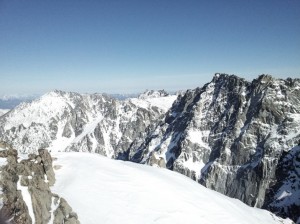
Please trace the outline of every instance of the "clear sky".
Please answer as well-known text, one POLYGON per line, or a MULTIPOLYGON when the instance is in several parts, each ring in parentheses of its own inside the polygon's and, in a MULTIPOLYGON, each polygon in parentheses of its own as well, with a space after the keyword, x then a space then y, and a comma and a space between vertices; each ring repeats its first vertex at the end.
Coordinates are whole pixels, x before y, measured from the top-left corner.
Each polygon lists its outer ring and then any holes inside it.
POLYGON ((294 0, 184 0, 55 0, 0 0, 0 95, 22 93, 20 94, 42 93, 55 89, 84 92, 132 93, 150 89, 160 89, 173 90, 193 88, 210 81, 215 72, 235 74, 250 80, 264 73, 283 78, 290 77, 300 77, 300 0, 294 0))

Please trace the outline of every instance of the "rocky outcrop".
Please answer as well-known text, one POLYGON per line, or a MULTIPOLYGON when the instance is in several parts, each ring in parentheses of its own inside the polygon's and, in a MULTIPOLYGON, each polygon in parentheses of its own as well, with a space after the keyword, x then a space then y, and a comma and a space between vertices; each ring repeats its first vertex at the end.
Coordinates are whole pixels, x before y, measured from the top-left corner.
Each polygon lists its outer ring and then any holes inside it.
POLYGON ((62 224, 60 223, 69 224, 80 224, 79 220, 78 222, 78 217, 76 213, 72 211, 72 209, 65 199, 63 198, 61 198, 57 195, 53 194, 54 200, 54 205, 58 207, 57 208, 54 212, 54 217, 53 224, 62 224))
POLYGON ((17 151, 12 149, 8 149, 8 150, 1 153, 1 157, 7 158, 7 164, 1 167, 1 179, 0 186, 2 190, 2 203, 3 205, 0 211, 1 217, 6 220, 10 220, 10 222, 17 223, 21 223, 28 224, 33 222, 29 214, 27 206, 23 199, 21 191, 18 188, 17 184, 19 180, 19 176, 18 172, 19 168, 17 158, 17 151))
POLYGON ((7 161, 5 165, 1 167, 1 179, 0 186, 2 190, 2 199, 3 205, 0 211, 1 216, 13 223, 28 224, 32 223, 41 224, 48 224, 50 220, 55 220, 52 222, 56 224, 69 223, 79 223, 77 215, 72 210, 72 209, 65 200, 57 195, 52 193, 50 188, 55 182, 55 177, 52 165, 52 160, 51 156, 47 150, 43 149, 38 150, 38 155, 33 154, 29 154, 27 158, 18 158, 18 152, 10 147, 6 148, 7 144, 1 144, 4 150, 0 151, 0 157, 5 158, 7 161))
POLYGON ((183 95, 179 96, 165 117, 154 129, 150 130, 142 145, 131 150, 129 159, 135 162, 153 164, 153 152, 159 157, 163 158, 168 168, 188 176, 205 186, 215 190, 231 197, 239 199, 251 206, 262 207, 268 197, 269 190, 277 180, 276 172, 281 156, 300 141, 300 79, 275 79, 268 75, 263 75, 250 82, 233 75, 216 74, 211 82, 194 90, 189 90, 183 95))

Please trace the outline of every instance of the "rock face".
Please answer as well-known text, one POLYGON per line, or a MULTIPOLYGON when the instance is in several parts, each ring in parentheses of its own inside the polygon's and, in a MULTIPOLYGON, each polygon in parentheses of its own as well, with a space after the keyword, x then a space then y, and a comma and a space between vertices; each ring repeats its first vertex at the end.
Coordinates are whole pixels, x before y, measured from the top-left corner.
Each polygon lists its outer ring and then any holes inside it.
POLYGON ((276 169, 275 176, 276 181, 272 187, 271 185, 266 195, 266 199, 263 208, 267 209, 278 215, 282 217, 289 217, 296 221, 296 219, 298 224, 300 221, 299 213, 300 209, 300 150, 300 146, 296 146, 288 152, 283 152, 276 169))
MULTIPOLYGON (((207 187, 234 198, 238 198, 250 206, 272 208, 273 204, 267 205, 265 198, 269 198, 269 190, 277 181, 281 182, 276 175, 280 158, 294 146, 298 144, 300 137, 300 79, 279 80, 267 75, 263 75, 250 82, 232 75, 216 74, 211 82, 194 90, 189 90, 177 99, 168 113, 155 129, 151 130, 141 146, 131 150, 129 159, 136 162, 153 164, 153 156, 163 158, 168 168, 190 177, 207 187)), ((288 217, 289 213, 281 213, 273 209, 277 213, 288 217)), ((289 179, 287 173, 284 178, 289 179)), ((296 200, 300 204, 299 196, 296 200)))
POLYGON ((3 205, 0 211, 1 217, 7 220, 13 221, 15 223, 32 223, 32 219, 29 215, 28 209, 23 199, 21 191, 18 188, 17 184, 19 180, 18 170, 19 170, 17 159, 17 151, 10 148, 6 151, 1 151, 1 158, 7 158, 7 164, 1 167, 1 180, 0 184, 2 191, 1 198, 2 196, 2 201, 3 205))
POLYGON ((32 223, 41 224, 48 224, 52 219, 54 224, 69 223, 75 224, 79 223, 77 215, 72 210, 69 204, 62 198, 51 192, 50 188, 55 182, 55 177, 52 165, 52 159, 47 150, 42 149, 38 150, 39 155, 29 154, 28 158, 21 160, 18 156, 18 152, 5 144, 1 144, 2 151, 0 151, 0 158, 6 158, 6 163, 1 168, 1 179, 0 186, 2 190, 2 200, 3 204, 0 211, 1 216, 13 223, 28 224, 32 223))
POLYGON ((144 138, 146 129, 152 128, 156 122, 171 106, 177 96, 167 96, 165 92, 148 92, 143 95, 142 99, 136 98, 119 101, 104 94, 91 94, 93 95, 53 91, 30 103, 26 103, 22 104, 0 118, 0 139, 9 143, 20 152, 28 153, 35 152, 39 148, 46 148, 50 151, 80 151, 95 152, 113 158, 126 158, 128 150, 132 147, 142 143, 135 140, 144 138), (159 94, 164 96, 158 98, 159 94))

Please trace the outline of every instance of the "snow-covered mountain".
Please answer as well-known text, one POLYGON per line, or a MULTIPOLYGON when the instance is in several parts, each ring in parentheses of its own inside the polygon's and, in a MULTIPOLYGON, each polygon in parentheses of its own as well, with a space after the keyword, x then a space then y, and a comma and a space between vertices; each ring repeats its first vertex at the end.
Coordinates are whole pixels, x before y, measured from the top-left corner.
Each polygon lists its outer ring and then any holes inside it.
POLYGON ((299 218, 300 200, 296 185, 293 191, 289 190, 287 194, 280 194, 286 182, 280 179, 299 182, 300 177, 293 165, 298 159, 298 153, 289 154, 286 159, 280 158, 300 142, 300 79, 294 79, 280 80, 264 74, 250 83, 233 75, 216 74, 211 82, 200 88, 187 91, 184 96, 179 96, 163 121, 159 123, 155 129, 150 131, 141 147, 131 150, 129 159, 140 163, 155 164, 160 163, 165 164, 168 168, 190 177, 207 187, 215 190, 231 197, 239 199, 251 206, 268 208, 280 215, 292 217, 295 221, 299 218), (284 172, 276 172, 286 160, 291 160, 289 168, 284 172), (274 185, 279 193, 272 197, 270 195, 274 185), (291 212, 290 207, 299 212, 291 212), (267 203, 264 198, 271 198, 267 203), (294 180, 290 180, 293 176, 294 180))
POLYGON ((152 127, 156 122, 171 106, 177 96, 149 97, 145 99, 135 98, 119 101, 104 94, 82 94, 59 91, 53 91, 30 103, 24 103, 18 106, 2 117, 0 119, 0 140, 11 143, 13 147, 24 153, 35 152, 40 148, 46 148, 52 151, 86 151, 99 153, 112 158, 123 157, 123 153, 136 144, 140 144, 140 142, 135 142, 135 138, 143 139, 146 129, 152 127))
POLYGON ((299 214, 300 204, 299 191, 298 150, 297 146, 300 140, 300 79, 275 79, 268 75, 262 75, 250 82, 233 75, 216 74, 211 82, 202 87, 187 91, 176 96, 170 96, 161 91, 149 91, 139 97, 120 101, 104 94, 82 94, 57 91, 51 92, 32 102, 22 104, 0 118, 0 140, 10 143, 20 152, 35 152, 40 148, 46 148, 53 152, 66 151, 94 152, 112 158, 165 167, 183 174, 210 188, 228 196, 239 199, 250 206, 266 208, 283 217, 289 217, 300 223, 299 214))

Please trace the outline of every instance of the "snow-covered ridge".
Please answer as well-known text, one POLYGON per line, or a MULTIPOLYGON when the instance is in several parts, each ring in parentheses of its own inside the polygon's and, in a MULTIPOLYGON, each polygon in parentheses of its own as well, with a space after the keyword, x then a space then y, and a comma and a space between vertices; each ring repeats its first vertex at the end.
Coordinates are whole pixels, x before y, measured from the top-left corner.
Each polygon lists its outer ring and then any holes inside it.
POLYGON ((162 96, 150 97, 140 98, 142 97, 137 98, 133 98, 126 100, 134 104, 139 107, 143 108, 148 109, 154 106, 155 107, 162 109, 165 113, 168 109, 170 109, 173 103, 177 97, 176 95, 170 95, 166 96, 162 96))
POLYGON ((58 193, 68 201, 77 213, 80 221, 84 224, 111 223, 129 223, 133 224, 146 223, 190 223, 216 224, 221 222, 225 224, 251 224, 292 223, 291 221, 280 219, 268 211, 250 207, 235 199, 232 199, 221 194, 208 189, 181 175, 167 170, 127 162, 110 160, 99 155, 80 153, 61 153, 54 155, 57 159, 54 164, 62 167, 56 171, 56 182, 51 191, 58 193))
POLYGON ((39 148, 46 148, 52 151, 83 151, 96 152, 111 157, 118 157, 119 151, 126 151, 134 140, 139 135, 145 135, 145 130, 150 124, 154 125, 158 118, 166 112, 171 107, 173 102, 177 98, 174 95, 144 99, 134 98, 121 101, 115 99, 105 94, 82 94, 71 92, 66 92, 57 90, 48 93, 35 100, 30 103, 23 103, 12 110, 0 119, 2 130, 0 128, 0 139, 10 143, 21 152, 35 152, 39 148))

